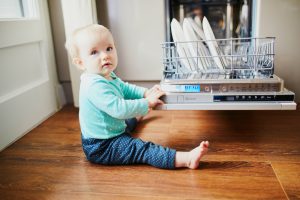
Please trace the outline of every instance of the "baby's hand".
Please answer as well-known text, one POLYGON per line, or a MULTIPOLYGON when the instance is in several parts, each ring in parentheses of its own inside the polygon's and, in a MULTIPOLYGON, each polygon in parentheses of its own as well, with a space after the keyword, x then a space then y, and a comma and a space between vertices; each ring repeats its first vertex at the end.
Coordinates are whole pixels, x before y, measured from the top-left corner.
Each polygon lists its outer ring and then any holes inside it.
POLYGON ((159 85, 155 85, 155 86, 145 92, 145 95, 144 95, 146 99, 147 99, 149 104, 149 108, 153 108, 158 104, 163 104, 163 103, 159 98, 165 94, 161 89, 159 85))
POLYGON ((146 91, 144 94, 144 98, 147 98, 149 95, 150 94, 153 92, 157 90, 161 90, 161 89, 160 85, 154 85, 153 87, 147 90, 146 91))

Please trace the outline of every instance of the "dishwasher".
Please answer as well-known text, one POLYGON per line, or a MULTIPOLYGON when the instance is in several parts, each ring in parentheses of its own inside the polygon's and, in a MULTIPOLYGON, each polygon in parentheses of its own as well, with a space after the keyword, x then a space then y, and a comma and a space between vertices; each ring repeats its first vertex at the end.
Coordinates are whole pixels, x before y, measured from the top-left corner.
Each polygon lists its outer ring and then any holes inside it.
POLYGON ((162 44, 163 56, 163 75, 160 83, 161 87, 165 94, 161 99, 165 102, 156 109, 167 110, 296 110, 296 103, 294 102, 295 94, 284 87, 284 81, 279 77, 274 74, 274 58, 275 54, 274 49, 275 37, 257 38, 251 38, 237 38, 174 42, 165 42, 162 44), (211 43, 215 44, 217 54, 208 53, 208 47, 211 43), (191 49, 196 50, 191 54, 191 49))

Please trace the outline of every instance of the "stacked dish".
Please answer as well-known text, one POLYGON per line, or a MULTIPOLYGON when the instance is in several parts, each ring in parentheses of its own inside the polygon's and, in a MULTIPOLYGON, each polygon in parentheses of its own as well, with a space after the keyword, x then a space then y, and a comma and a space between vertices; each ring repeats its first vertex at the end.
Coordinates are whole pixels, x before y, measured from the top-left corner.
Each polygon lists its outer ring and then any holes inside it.
POLYGON ((181 64, 187 72, 202 72, 215 69, 223 70, 227 64, 222 52, 216 40, 208 20, 204 16, 203 22, 198 18, 193 19, 191 18, 184 18, 182 28, 180 24, 174 17, 171 23, 171 29, 172 35, 176 48, 178 54, 178 58, 181 64))

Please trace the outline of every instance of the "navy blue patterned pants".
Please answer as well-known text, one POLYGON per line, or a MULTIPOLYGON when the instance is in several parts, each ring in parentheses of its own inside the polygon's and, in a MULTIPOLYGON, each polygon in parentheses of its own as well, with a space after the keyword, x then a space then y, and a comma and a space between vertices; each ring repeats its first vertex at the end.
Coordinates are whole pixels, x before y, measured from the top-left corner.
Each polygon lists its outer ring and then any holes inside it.
POLYGON ((149 164, 156 167, 161 168, 171 169, 175 168, 175 157, 176 151, 173 149, 163 147, 155 144, 151 142, 145 142, 137 138, 133 138, 130 134, 135 128, 137 124, 137 120, 135 118, 126 120, 127 127, 125 133, 113 138, 107 139, 94 139, 90 138, 86 139, 82 137, 82 144, 84 152, 88 160, 94 163, 102 164, 107 165, 123 165, 140 163, 149 164))

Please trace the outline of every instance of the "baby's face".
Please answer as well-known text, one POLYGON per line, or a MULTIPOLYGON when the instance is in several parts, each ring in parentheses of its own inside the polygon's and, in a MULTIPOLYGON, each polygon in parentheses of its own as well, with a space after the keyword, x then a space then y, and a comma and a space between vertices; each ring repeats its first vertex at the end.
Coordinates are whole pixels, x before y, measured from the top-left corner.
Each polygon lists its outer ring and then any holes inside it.
POLYGON ((78 33, 77 40, 77 46, 79 50, 80 62, 81 67, 85 69, 89 73, 99 74, 108 79, 110 79, 110 73, 115 70, 118 63, 117 53, 114 44, 113 38, 110 32, 104 29, 88 31, 81 32, 83 33, 78 33))

